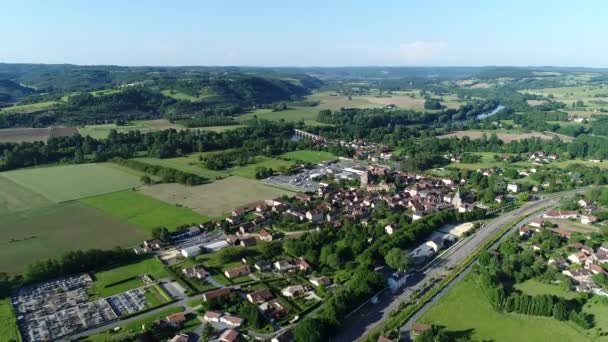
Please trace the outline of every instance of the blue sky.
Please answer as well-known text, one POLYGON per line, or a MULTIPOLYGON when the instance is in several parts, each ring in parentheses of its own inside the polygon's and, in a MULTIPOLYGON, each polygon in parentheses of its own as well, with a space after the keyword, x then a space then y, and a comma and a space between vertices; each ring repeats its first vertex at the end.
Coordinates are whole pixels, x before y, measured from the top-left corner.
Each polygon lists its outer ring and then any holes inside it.
POLYGON ((0 43, 0 62, 18 62, 141 65, 236 65, 277 66, 440 65, 444 66, 493 65, 540 65, 608 67, 608 2, 599 0, 577 1, 562 0, 460 1, 381 1, 333 1, 247 0, 184 1, 102 0, 66 1, 0 0, 0 30, 3 34, 0 43))

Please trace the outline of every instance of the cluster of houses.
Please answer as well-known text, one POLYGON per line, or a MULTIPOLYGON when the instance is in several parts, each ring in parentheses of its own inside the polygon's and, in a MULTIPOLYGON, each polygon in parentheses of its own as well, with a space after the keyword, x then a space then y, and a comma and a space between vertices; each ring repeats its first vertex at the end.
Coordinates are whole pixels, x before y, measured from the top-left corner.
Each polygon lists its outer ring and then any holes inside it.
POLYGON ((552 153, 550 154, 543 151, 533 151, 535 152, 530 152, 528 153, 528 157, 529 161, 535 164, 543 164, 550 163, 555 161, 559 158, 556 154, 552 153))
MULTIPOLYGON (((557 267, 565 275, 571 279, 575 289, 580 292, 591 292, 608 297, 608 293, 604 291, 592 280, 592 276, 600 273, 608 275, 608 272, 600 265, 608 263, 608 241, 595 250, 591 247, 579 242, 569 246, 574 252, 568 255, 567 258, 559 257, 552 258, 548 260, 548 264, 557 267)), ((528 237, 544 228, 545 223, 542 218, 535 218, 527 225, 522 226, 519 231, 520 237, 528 237)), ((577 217, 577 213, 572 211, 549 211, 542 215, 546 217, 564 219, 571 219, 577 217)), ((570 237, 570 233, 564 230, 552 229, 546 229, 549 231, 567 239, 570 237)), ((533 244, 532 249, 536 251, 542 250, 539 246, 533 244)))

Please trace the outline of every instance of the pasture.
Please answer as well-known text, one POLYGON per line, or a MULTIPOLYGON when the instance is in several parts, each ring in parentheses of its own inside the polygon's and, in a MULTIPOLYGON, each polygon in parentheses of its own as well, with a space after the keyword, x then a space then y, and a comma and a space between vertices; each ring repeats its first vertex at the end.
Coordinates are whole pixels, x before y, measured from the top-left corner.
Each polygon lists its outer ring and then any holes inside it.
POLYGON ((212 183, 190 187, 178 184, 160 184, 142 187, 141 192, 162 201, 182 206, 193 210, 202 214, 214 217, 219 217, 225 215, 235 208, 240 207, 262 200, 278 197, 284 195, 291 193, 288 191, 268 186, 260 182, 235 176, 219 180, 212 183))
POLYGON ((16 143, 25 142, 47 141, 50 133, 50 128, 11 128, 9 129, 0 129, 0 143, 12 142, 16 143))
POLYGON ((196 213, 189 209, 176 206, 162 201, 162 199, 157 199, 144 195, 146 187, 144 187, 144 191, 140 192, 131 190, 116 192, 82 199, 81 202, 87 205, 100 210, 111 216, 124 221, 128 223, 139 227, 144 231, 150 231, 154 228, 163 226, 171 230, 183 225, 198 224, 208 221, 208 217, 196 213))
POLYGON ((561 322, 551 318, 526 315, 499 313, 492 308, 477 285, 473 276, 469 275, 462 281, 448 292, 449 293, 423 315, 419 322, 436 324, 444 327, 448 331, 457 332, 469 335, 472 340, 481 341, 541 341, 550 340, 555 342, 562 341, 587 341, 591 340, 590 336, 580 332, 567 322, 561 322))
POLYGON ((574 102, 581 100, 584 104, 584 107, 578 107, 575 109, 580 110, 582 109, 590 111, 602 109, 608 109, 608 87, 606 84, 588 85, 582 85, 562 87, 537 89, 531 89, 523 90, 522 93, 528 93, 546 96, 552 96, 555 100, 566 104, 570 108, 574 102))
POLYGON ((70 165, 25 169, 0 173, 0 175, 5 177, 18 184, 30 190, 40 194, 52 201, 58 203, 77 199, 131 188, 139 186, 141 183, 139 178, 131 174, 126 173, 114 168, 108 167, 102 164, 80 164, 78 165, 70 165))
POLYGON ((51 205, 52 203, 43 196, 15 183, 7 178, 0 176, 0 217, 6 214, 28 210, 51 205))
POLYGON ((134 124, 146 127, 154 131, 164 130, 169 129, 173 129, 180 130, 186 128, 179 124, 169 122, 167 119, 154 119, 151 120, 134 121, 134 124))
POLYGON ((129 247, 149 237, 147 233, 130 224, 111 217, 100 211, 77 202, 59 204, 3 215, 0 221, 0 270, 11 273, 18 273, 24 271, 27 265, 37 260, 60 256, 63 253, 71 250, 96 248, 107 249, 118 246, 129 247))
POLYGON ((287 159, 295 161, 303 161, 301 162, 316 164, 324 161, 333 160, 339 158, 333 154, 329 152, 322 151, 304 150, 299 151, 294 151, 285 153, 280 157, 287 159))

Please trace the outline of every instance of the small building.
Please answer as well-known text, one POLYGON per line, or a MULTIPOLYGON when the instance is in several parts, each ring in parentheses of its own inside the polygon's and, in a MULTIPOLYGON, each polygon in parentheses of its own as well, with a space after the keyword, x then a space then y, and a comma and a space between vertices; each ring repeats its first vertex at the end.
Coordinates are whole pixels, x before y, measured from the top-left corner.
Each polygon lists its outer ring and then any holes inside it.
POLYGON ((246 266, 241 266, 233 269, 227 270, 224 273, 225 277, 229 279, 234 279, 243 276, 245 276, 251 273, 249 267, 245 265, 246 266))
POLYGON ((185 334, 180 334, 176 335, 168 341, 171 342, 188 342, 189 338, 189 335, 185 334))
POLYGON ((513 193, 518 193, 520 189, 520 185, 516 183, 512 183, 507 185, 507 191, 513 193))
POLYGON ((539 217, 532 219, 529 224, 530 226, 538 228, 542 228, 544 225, 544 221, 539 217))
POLYGON ((302 294, 306 291, 305 287, 301 285, 293 285, 285 287, 281 291, 282 295, 286 297, 294 297, 298 296, 302 294))
POLYGON ((230 329, 228 329, 221 334, 219 340, 221 342, 233 342, 237 341, 239 337, 239 333, 237 331, 230 329))
POLYGON ((269 289, 265 288, 263 289, 257 290, 246 295, 247 299, 247 300, 253 304, 259 304, 265 302, 274 298, 273 294, 272 293, 269 289))
POLYGON ((222 288, 205 292, 203 295, 203 300, 205 301, 214 300, 212 299, 222 298, 230 295, 232 292, 231 288, 226 287, 228 288, 222 288))
POLYGON ((323 212, 320 210, 314 209, 306 212, 306 217, 309 221, 313 223, 317 223, 323 221, 323 212))
POLYGON ((184 257, 194 257, 200 255, 202 251, 201 247, 198 245, 194 245, 196 246, 192 246, 184 248, 181 251, 181 255, 184 257))
POLYGON ((188 268, 186 268, 182 269, 182 273, 187 277, 192 278, 202 279, 206 278, 209 274, 203 266, 199 265, 195 265, 195 266, 188 268))
POLYGON ((259 232, 260 241, 261 240, 266 242, 270 242, 274 239, 273 238, 272 234, 265 229, 262 228, 259 232))
POLYGON ((561 211, 552 210, 548 211, 543 214, 543 218, 552 219, 575 219, 578 217, 578 213, 575 211, 561 211))
POLYGON ((278 261, 274 263, 274 268, 279 271, 287 271, 292 269, 296 266, 292 263, 288 261, 278 261))
POLYGON ((208 322, 216 322, 214 323, 220 322, 220 319, 222 315, 221 313, 214 311, 206 311, 203 317, 204 320, 208 322))
POLYGON ((419 323, 415 323, 412 328, 411 331, 411 335, 414 336, 418 336, 423 333, 427 331, 432 329, 432 325, 430 324, 419 323))
POLYGON ((255 246, 256 244, 256 240, 254 236, 244 236, 246 237, 242 237, 238 240, 240 240, 239 245, 242 247, 248 247, 255 246))
POLYGON ((587 225, 595 223, 598 221, 597 217, 596 217, 592 215, 581 215, 580 222, 587 225))
POLYGON ((309 280, 313 286, 317 287, 322 286, 328 286, 332 284, 332 282, 330 278, 325 276, 320 276, 322 277, 313 277, 309 279, 309 280))
POLYGON ((179 312, 166 317, 163 322, 164 324, 177 328, 181 327, 181 326, 186 320, 185 314, 183 312, 179 312))
POLYGON ((258 271, 263 272, 268 271, 272 269, 272 262, 266 260, 262 260, 255 263, 254 266, 258 271))
POLYGON ((220 318, 220 322, 221 322, 231 327, 236 328, 240 327, 243 324, 244 320, 240 317, 232 315, 225 315, 220 318))

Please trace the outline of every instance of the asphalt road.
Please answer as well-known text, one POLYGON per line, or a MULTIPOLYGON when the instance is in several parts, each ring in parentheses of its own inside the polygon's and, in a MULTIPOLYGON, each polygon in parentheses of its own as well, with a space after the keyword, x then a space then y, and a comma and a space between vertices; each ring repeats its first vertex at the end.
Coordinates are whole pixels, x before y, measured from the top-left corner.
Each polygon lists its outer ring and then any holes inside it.
MULTIPOLYGON (((561 197, 578 192, 584 191, 584 189, 570 191, 550 195, 543 199, 528 203, 517 209, 500 216, 493 220, 473 235, 462 241, 437 258, 425 268, 422 276, 418 275, 408 279, 407 287, 400 293, 392 294, 387 291, 378 296, 378 304, 365 304, 349 315, 344 326, 339 334, 331 340, 339 342, 355 341, 361 339, 369 331, 380 325, 384 320, 388 318, 390 313, 398 308, 400 304, 408 300, 415 291, 424 288, 429 282, 442 276, 449 272, 449 269, 458 265, 480 245, 494 236, 504 225, 521 216, 529 216, 541 210, 555 205, 555 201, 561 197)), ((440 298, 439 294, 427 305, 409 320, 404 327, 404 332, 418 318, 440 298)), ((455 284, 464 277, 469 268, 446 287, 444 294, 455 284)), ((502 237, 496 245, 506 237, 502 237)))

